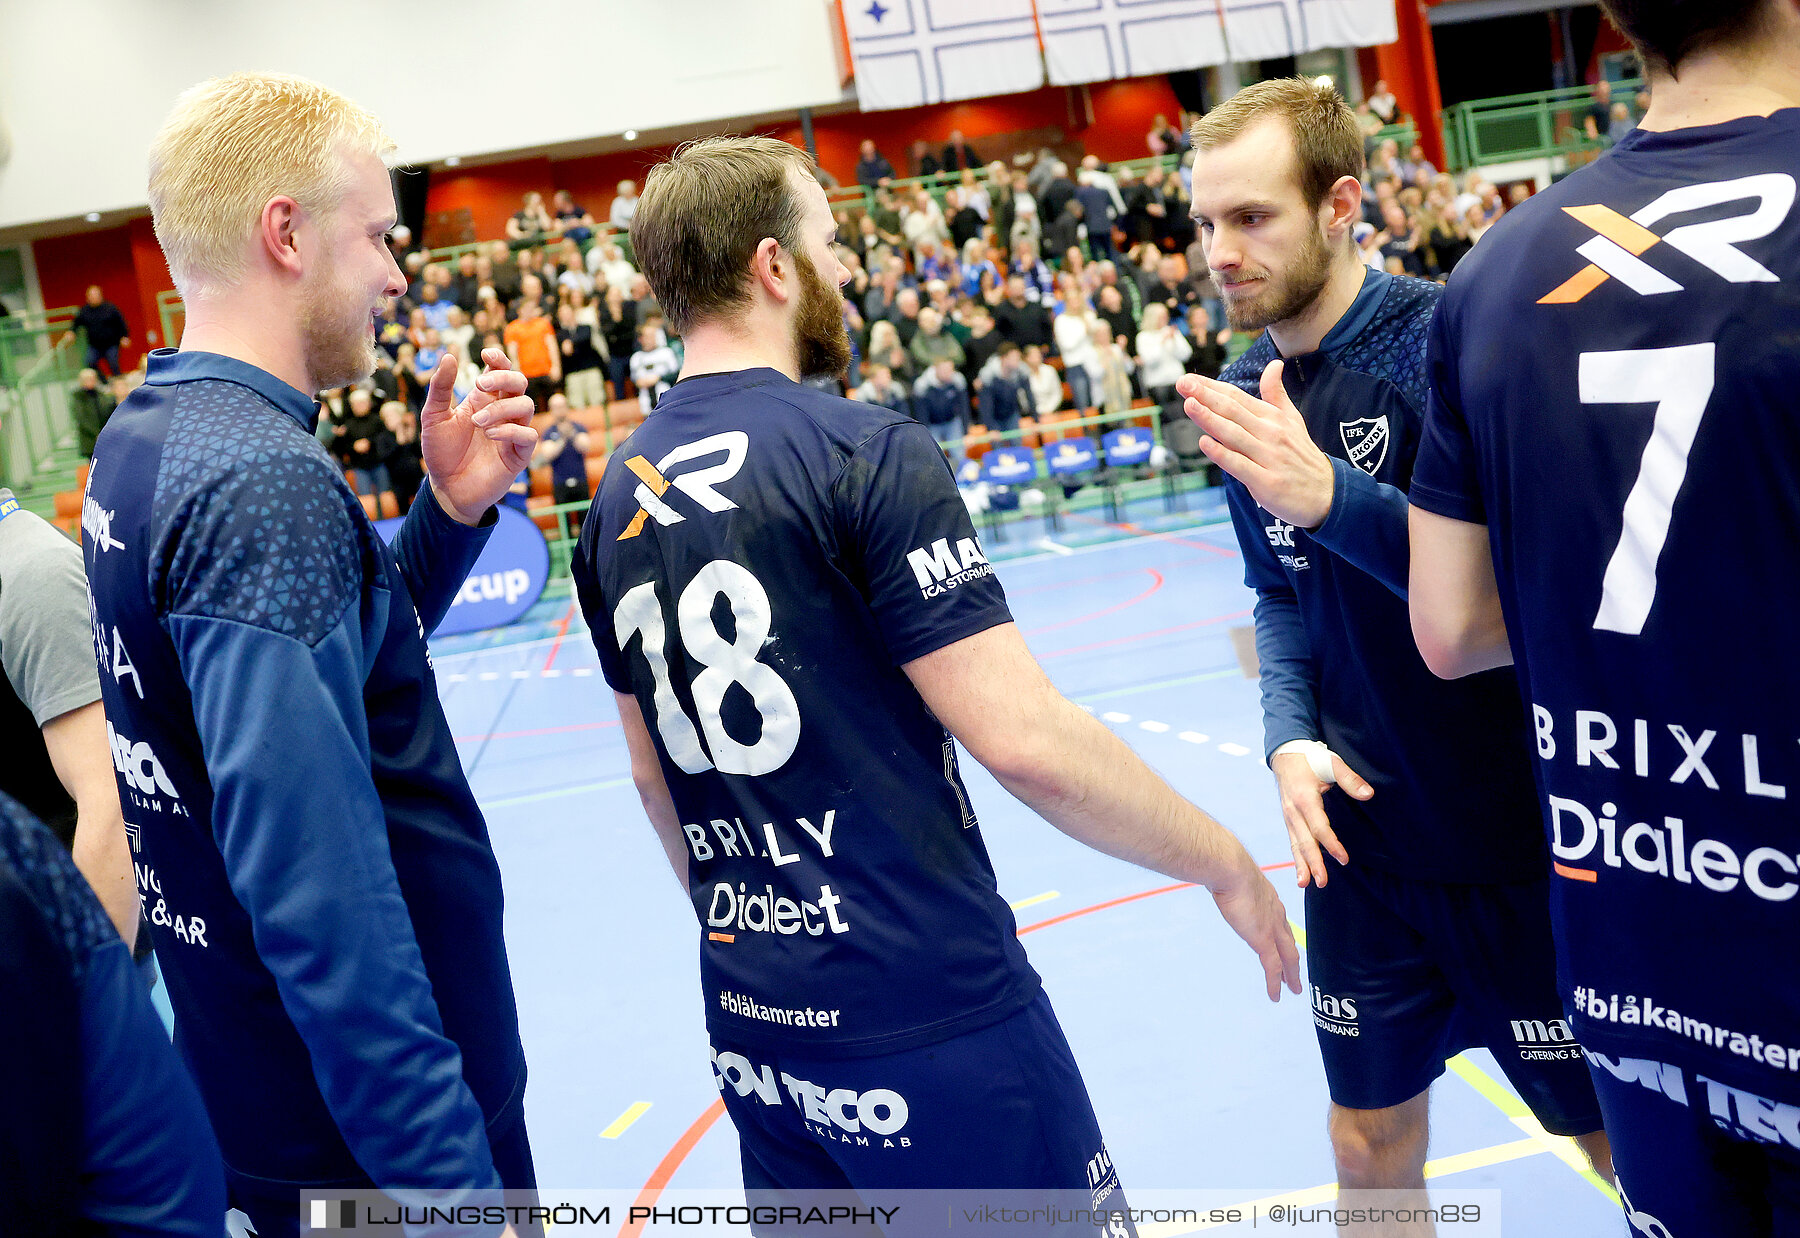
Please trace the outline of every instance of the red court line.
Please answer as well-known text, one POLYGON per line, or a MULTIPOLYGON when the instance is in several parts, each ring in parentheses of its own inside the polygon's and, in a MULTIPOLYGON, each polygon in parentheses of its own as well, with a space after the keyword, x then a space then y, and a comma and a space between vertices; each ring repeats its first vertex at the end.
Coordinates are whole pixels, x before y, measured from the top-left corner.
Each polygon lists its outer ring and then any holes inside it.
POLYGON ((1146 528, 1129 521, 1113 523, 1077 513, 1069 513, 1070 518, 1087 524, 1120 530, 1136 535, 1197 549, 1216 555, 1229 558, 1241 558, 1237 551, 1146 528))
POLYGON ((1252 610, 1241 610, 1221 615, 1140 634, 1110 639, 1043 653, 1036 654, 1039 661, 1051 658, 1116 646, 1226 622, 1251 616, 1252 610))
POLYGON ((1078 587, 1134 575, 1147 570, 1158 571, 1180 567, 1192 567, 1193 562, 1186 560, 1159 563, 1146 567, 1134 567, 1068 580, 1032 586, 1028 588, 1019 589, 1007 588, 1008 597, 1016 597, 1073 587, 1078 587))
MULTIPOLYGON (((634 1207, 653 1208, 674 1174, 700 1140, 725 1112, 723 1100, 714 1102, 677 1141, 649 1177, 634 1203, 634 1207)), ((1175 891, 1196 888, 1194 883, 1181 882, 1114 899, 1043 920, 1017 930, 1019 936, 1097 912, 1175 891)), ((637 1238, 645 1223, 640 1219, 621 1228, 618 1238, 637 1238)), ((1260 867, 1265 874, 1294 866, 1294 861, 1290 860, 1260 867)))
POLYGON ((453 742, 460 743, 506 738, 534 737, 616 727, 621 724, 618 720, 578 724, 453 737, 453 742))
POLYGON ((1166 581, 1162 573, 1152 568, 1138 569, 1147 572, 1153 577, 1153 583, 1146 589, 1128 600, 1072 618, 1055 622, 1024 631, 1023 635, 1030 636, 1082 623, 1119 612, 1144 600, 1159 591, 1166 581))
MULTIPOLYGON (((633 1204, 633 1208, 649 1208, 653 1207, 677 1169, 704 1135, 726 1112, 723 1100, 715 1100, 675 1143, 650 1176, 633 1204)), ((644 1227, 646 1218, 641 1217, 628 1221, 619 1232, 620 1238, 636 1238, 644 1227)))
POLYGON ((557 657, 562 642, 571 623, 576 610, 577 600, 572 600, 567 611, 560 623, 543 670, 549 670, 557 657))

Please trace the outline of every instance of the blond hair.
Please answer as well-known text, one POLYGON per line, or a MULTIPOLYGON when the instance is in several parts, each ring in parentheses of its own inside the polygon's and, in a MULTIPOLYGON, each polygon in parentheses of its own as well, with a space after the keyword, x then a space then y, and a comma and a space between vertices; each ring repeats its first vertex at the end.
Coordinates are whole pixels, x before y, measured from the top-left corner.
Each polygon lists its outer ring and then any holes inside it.
POLYGON ((684 334, 699 322, 745 307, 751 301, 749 264, 762 240, 770 237, 790 253, 803 257, 801 230, 805 207, 789 176, 790 168, 810 178, 812 162, 806 152, 786 142, 763 136, 705 138, 685 145, 647 175, 629 231, 641 270, 673 328, 684 334))
POLYGON ((1359 178, 1364 167, 1363 140, 1353 113, 1334 86, 1307 78, 1293 77, 1266 80, 1246 87, 1193 123, 1191 133, 1195 150, 1208 150, 1241 137, 1251 127, 1269 116, 1278 116, 1287 122, 1294 143, 1300 187, 1309 209, 1317 209, 1341 177, 1359 178))
POLYGON ((150 149, 148 193, 155 231, 178 290, 186 298, 232 285, 245 274, 245 242, 254 234, 268 200, 289 196, 307 212, 328 215, 340 204, 353 175, 346 156, 363 153, 386 159, 395 146, 374 116, 343 96, 306 79, 280 74, 240 73, 205 81, 182 93, 150 149))

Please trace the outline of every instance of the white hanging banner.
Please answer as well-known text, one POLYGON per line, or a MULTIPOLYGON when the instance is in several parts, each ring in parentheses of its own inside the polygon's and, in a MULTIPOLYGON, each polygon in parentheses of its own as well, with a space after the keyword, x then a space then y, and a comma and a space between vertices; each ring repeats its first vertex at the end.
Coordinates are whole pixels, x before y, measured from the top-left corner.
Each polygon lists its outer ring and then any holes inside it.
POLYGON ((1070 85, 1173 72, 1223 63, 1227 57, 1217 0, 1037 0, 1050 83, 1070 85))
POLYGON ((843 0, 843 10, 850 41, 860 108, 865 111, 886 110, 1038 89, 1045 81, 1032 0, 843 0))
POLYGON ((1398 37, 1395 0, 1224 0, 1231 60, 1240 63, 1298 55, 1305 52, 1326 49, 1375 46, 1394 42, 1398 37))
POLYGON ((1224 0, 1226 32, 1231 60, 1240 64, 1297 55, 1309 49, 1304 39, 1299 0, 1224 0))
POLYGON ((1307 50, 1371 47, 1393 43, 1398 39, 1396 0, 1299 0, 1299 10, 1307 50))

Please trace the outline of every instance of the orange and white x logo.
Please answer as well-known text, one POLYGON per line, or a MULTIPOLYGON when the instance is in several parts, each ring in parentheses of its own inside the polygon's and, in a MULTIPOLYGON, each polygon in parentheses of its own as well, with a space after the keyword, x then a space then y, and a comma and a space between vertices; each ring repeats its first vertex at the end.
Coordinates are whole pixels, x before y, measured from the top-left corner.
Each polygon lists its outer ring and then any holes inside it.
POLYGON ((1542 305, 1577 303, 1612 277, 1643 296, 1682 291, 1684 286, 1640 257, 1661 243, 1678 250, 1731 283, 1778 282, 1780 278, 1736 247, 1740 243, 1765 238, 1784 222, 1793 207, 1797 189, 1794 176, 1771 172, 1727 181, 1685 186, 1667 192, 1628 218, 1601 203, 1562 209, 1597 234, 1576 250, 1589 264, 1538 301, 1542 305), (1661 236, 1651 229, 1668 217, 1750 198, 1757 202, 1750 212, 1678 227, 1661 236))

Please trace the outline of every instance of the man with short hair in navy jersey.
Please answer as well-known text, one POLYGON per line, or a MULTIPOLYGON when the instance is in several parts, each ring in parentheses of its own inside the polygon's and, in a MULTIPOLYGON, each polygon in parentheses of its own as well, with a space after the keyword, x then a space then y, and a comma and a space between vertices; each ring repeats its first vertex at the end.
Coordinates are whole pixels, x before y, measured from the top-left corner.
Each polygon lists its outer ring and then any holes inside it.
POLYGON ((1800 536, 1800 11, 1793 0, 1603 0, 1611 19, 1644 56, 1653 101, 1640 126, 1602 157, 1509 213, 1453 274, 1430 342, 1431 407, 1412 491, 1412 620, 1422 651, 1439 674, 1462 675, 1512 663, 1530 706, 1551 876, 1560 983, 1616 1143, 1618 1185, 1636 1231, 1669 1238, 1800 1233, 1800 994, 1785 954, 1800 924, 1795 798, 1800 798, 1800 663, 1794 619, 1800 536))
POLYGON ((611 459, 573 562, 580 600, 618 707, 644 807, 701 923, 701 978, 721 1093, 740 1134, 745 1184, 752 1189, 1091 1188, 1095 1206, 1120 1198, 1086 1089, 1001 896, 957 762, 957 739, 1013 792, 1065 832, 1106 852, 1209 887, 1223 916, 1259 955, 1269 996, 1298 983, 1296 951, 1277 894, 1237 839, 1154 776, 1105 726, 1060 696, 1026 650, 937 443, 909 416, 825 394, 797 380, 847 366, 833 215, 802 151, 770 138, 717 138, 690 145, 649 174, 632 227, 635 252, 686 350, 683 377, 611 459))
POLYGON ((1362 144, 1352 112, 1331 86, 1296 78, 1252 85, 1194 124, 1194 217, 1233 330, 1264 329, 1260 339, 1216 381, 1188 375, 1177 382, 1209 458, 1229 474, 1228 501, 1256 598, 1255 621, 1269 764, 1275 775, 1305 902, 1314 1019, 1332 1099, 1328 1124, 1342 1188, 1422 1189, 1427 1146, 1428 1089, 1454 1053, 1486 1046, 1547 1130, 1577 1138, 1603 1175, 1609 1158, 1592 1087, 1557 1000, 1545 883, 1547 863, 1534 809, 1523 712, 1516 686, 1502 673, 1451 686, 1433 677, 1413 645, 1406 612, 1406 493, 1423 413, 1425 336, 1440 290, 1435 284, 1369 270, 1350 236, 1360 211, 1362 144))
POLYGON ((360 382, 374 367, 376 314, 404 285, 386 243, 396 206, 384 159, 393 148, 374 116, 303 78, 240 73, 203 83, 182 95, 151 148, 149 194, 157 236, 187 308, 182 348, 151 353, 146 380, 100 434, 85 500, 85 554, 107 722, 146 915, 175 1013, 178 1043, 219 1137, 231 1205, 262 1238, 297 1232, 301 1191, 373 1187, 414 1202, 458 1203, 470 1190, 535 1186, 522 1108, 526 1073, 503 934, 500 873, 436 693, 425 636, 443 618, 494 524, 492 508, 535 445, 524 381, 494 349, 471 397, 453 408, 454 357, 437 368, 419 418, 427 480, 389 551, 314 433, 316 391, 360 382))

